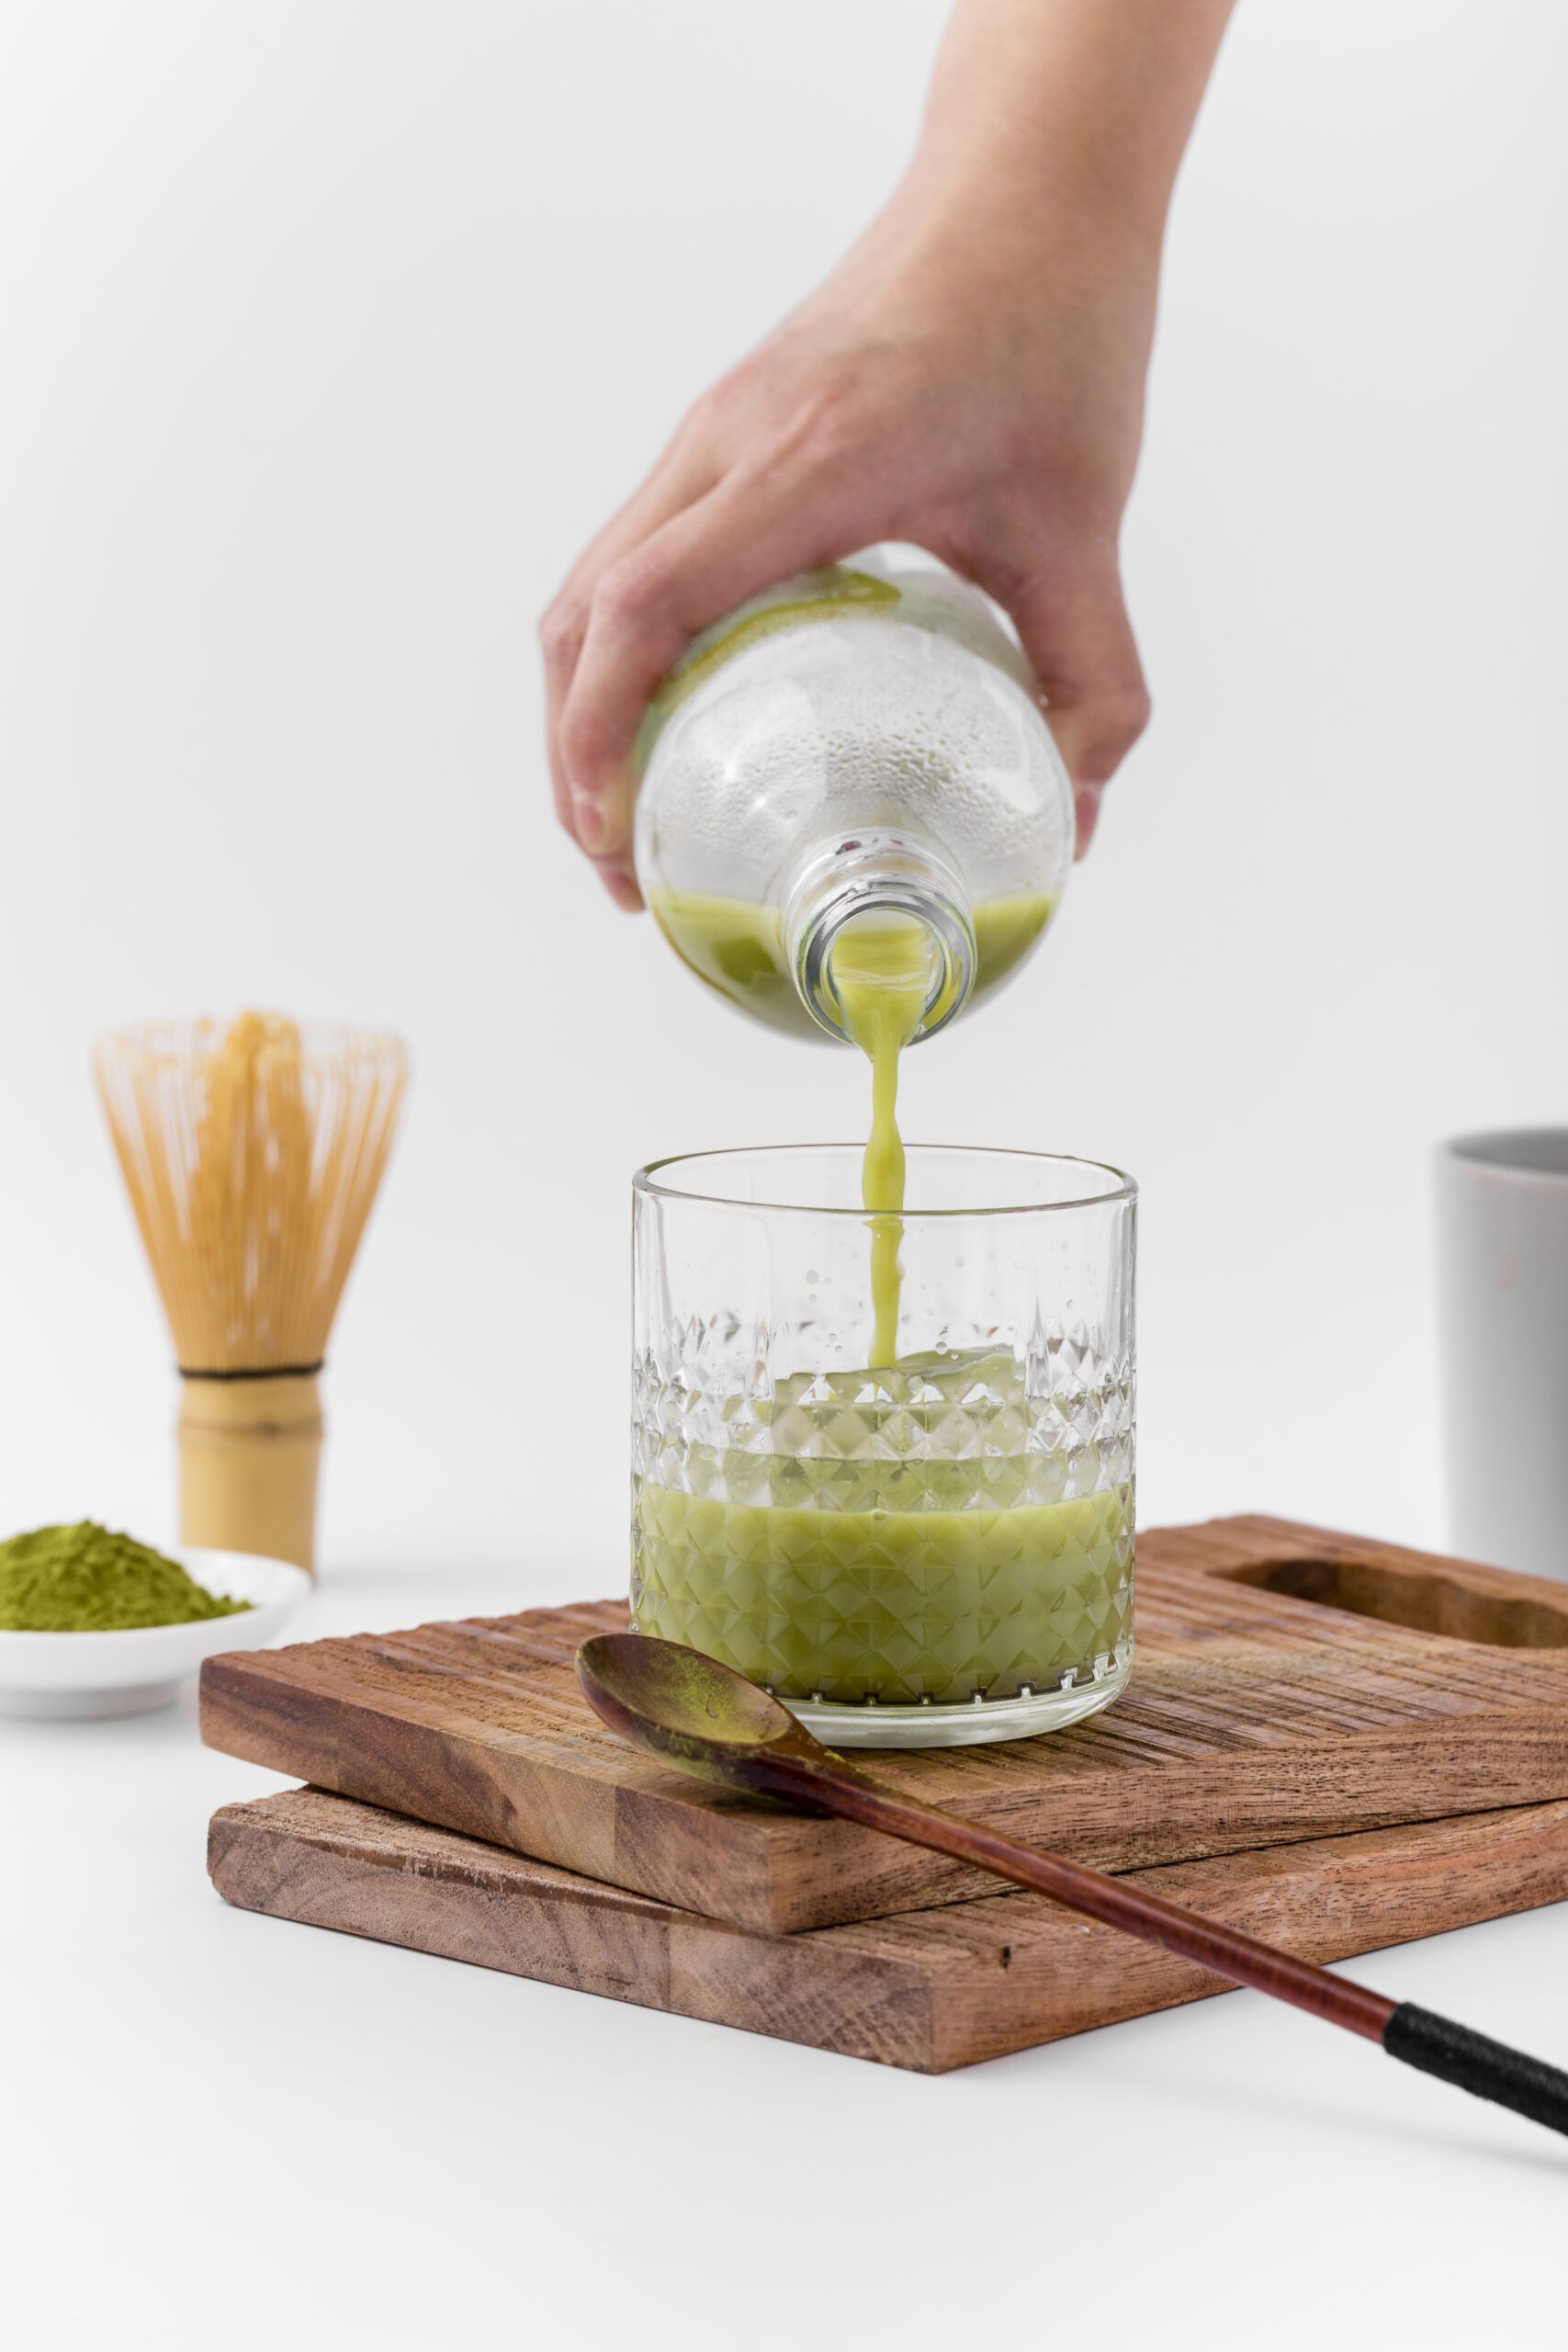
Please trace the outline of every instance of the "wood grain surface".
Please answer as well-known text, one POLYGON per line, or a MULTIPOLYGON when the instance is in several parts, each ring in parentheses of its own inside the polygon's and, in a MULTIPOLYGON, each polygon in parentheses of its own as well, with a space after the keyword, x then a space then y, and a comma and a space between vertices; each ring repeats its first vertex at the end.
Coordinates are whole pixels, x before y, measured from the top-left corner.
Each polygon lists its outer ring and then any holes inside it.
MULTIPOLYGON (((940 2072, 1227 1989, 1216 1977, 1025 1894, 1010 1894, 788 1937, 739 1928, 340 1797, 305 1789, 220 1810, 209 1826, 209 1870, 219 1892, 234 1905, 920 2072, 940 2072)), ((1309 1958, 1331 1961, 1568 1895, 1568 1802, 1258 1850, 1137 1872, 1136 1883, 1309 1958)))
MULTIPOLYGON (((1075 1727, 1028 1743, 861 1758, 892 1790, 1104 1868, 1122 1870, 1568 1797, 1568 1587, 1256 1517, 1139 1534, 1134 1676, 1120 1702, 1075 1727)), ((572 1871, 757 1930, 798 1931, 973 1898, 992 1883, 972 1870, 841 1822, 808 1819, 741 1803, 637 1757, 599 1725, 578 1690, 571 1661, 581 1638, 625 1625, 625 1603, 606 1601, 209 1658, 201 1675, 202 1735, 211 1746, 332 1791, 524 1852, 572 1871)))

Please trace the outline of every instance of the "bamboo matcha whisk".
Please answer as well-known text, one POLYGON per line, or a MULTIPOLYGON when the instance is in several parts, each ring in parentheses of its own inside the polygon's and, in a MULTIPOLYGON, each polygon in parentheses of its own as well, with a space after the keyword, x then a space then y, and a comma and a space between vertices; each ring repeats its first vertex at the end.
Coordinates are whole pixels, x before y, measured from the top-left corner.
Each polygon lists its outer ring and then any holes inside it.
POLYGON ((317 1486, 322 1428, 318 1380, 334 1316, 387 1161, 407 1071, 406 1049, 395 1035, 245 1012, 225 1028, 209 1021, 145 1025, 105 1036, 95 1050, 95 1074, 128 1189, 171 1329, 184 1386, 178 1430, 182 1538, 190 1544, 271 1555, 312 1568, 317 1486))

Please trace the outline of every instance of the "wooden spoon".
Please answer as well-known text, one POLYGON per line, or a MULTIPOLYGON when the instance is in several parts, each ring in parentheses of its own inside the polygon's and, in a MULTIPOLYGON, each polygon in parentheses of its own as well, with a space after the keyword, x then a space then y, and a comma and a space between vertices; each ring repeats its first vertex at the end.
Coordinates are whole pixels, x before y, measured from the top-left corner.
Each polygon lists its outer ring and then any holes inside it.
POLYGON ((847 1819, 976 1866, 1367 2039, 1398 2060, 1568 2134, 1568 2075, 1408 2002, 1399 2003, 1135 1885, 896 1795, 825 1748, 780 1702, 725 1666, 682 1645, 629 1634, 593 1637, 577 1650, 578 1678, 592 1706, 612 1731, 678 1768, 744 1792, 847 1819))

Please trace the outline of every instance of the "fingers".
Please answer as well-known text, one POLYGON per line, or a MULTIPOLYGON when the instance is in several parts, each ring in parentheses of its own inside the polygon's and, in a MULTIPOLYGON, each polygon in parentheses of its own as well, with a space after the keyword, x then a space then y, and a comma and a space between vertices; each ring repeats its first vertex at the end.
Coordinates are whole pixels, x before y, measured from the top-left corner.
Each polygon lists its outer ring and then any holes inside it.
POLYGON ((1074 785, 1077 819, 1077 855, 1083 855, 1094 831, 1101 790, 1149 722, 1150 702, 1113 556, 1100 552, 1088 558, 1065 548, 1055 553, 1049 566, 1018 584, 1016 579, 994 590, 1010 611, 1042 690, 1050 724, 1074 785))
POLYGON ((587 628, 594 589, 601 575, 712 487, 715 468, 696 451, 685 452, 680 434, 648 481, 588 547, 540 621, 538 632, 545 673, 547 750, 557 818, 592 857, 614 901, 629 911, 640 906, 641 900, 628 860, 596 856, 579 829, 559 740, 560 724, 587 628))
POLYGON ((695 634, 744 599, 803 569, 833 560, 862 541, 853 529, 859 518, 836 503, 825 511, 811 497, 782 492, 777 481, 738 471, 604 570, 597 579, 557 733, 576 837, 603 867, 629 874, 634 782, 628 766, 633 744, 649 697, 695 634))

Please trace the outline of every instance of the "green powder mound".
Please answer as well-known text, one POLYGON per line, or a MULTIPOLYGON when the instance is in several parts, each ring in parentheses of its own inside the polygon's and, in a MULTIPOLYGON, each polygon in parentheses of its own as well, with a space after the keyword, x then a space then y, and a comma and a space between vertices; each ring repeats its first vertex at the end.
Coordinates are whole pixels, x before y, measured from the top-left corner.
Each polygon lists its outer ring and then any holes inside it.
POLYGON ((36 1632, 118 1630, 197 1622, 239 1613, 254 1606, 248 1601, 214 1595, 197 1583, 176 1563, 147 1546, 90 1521, 41 1528, 0 1544, 0 1630, 36 1632))

